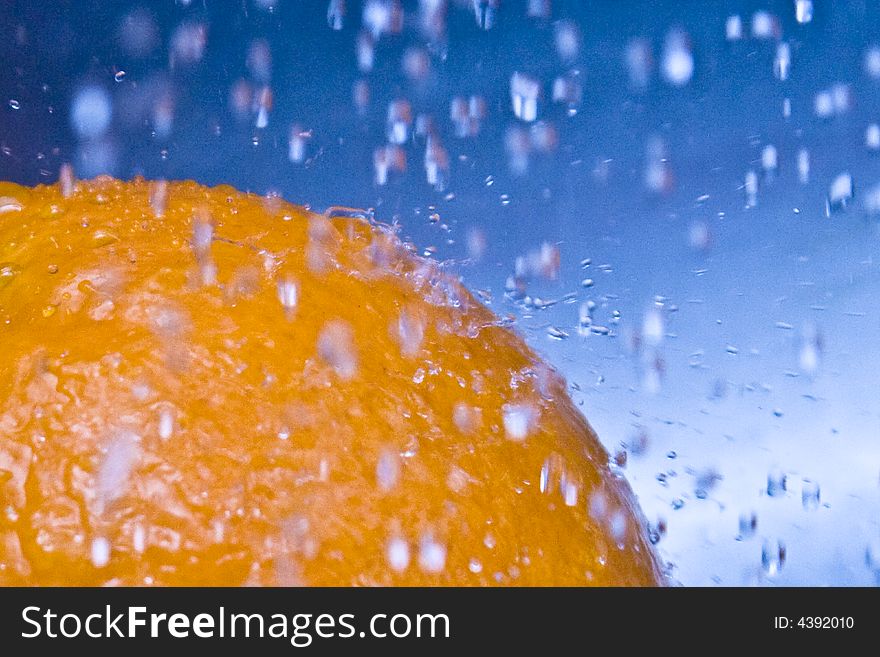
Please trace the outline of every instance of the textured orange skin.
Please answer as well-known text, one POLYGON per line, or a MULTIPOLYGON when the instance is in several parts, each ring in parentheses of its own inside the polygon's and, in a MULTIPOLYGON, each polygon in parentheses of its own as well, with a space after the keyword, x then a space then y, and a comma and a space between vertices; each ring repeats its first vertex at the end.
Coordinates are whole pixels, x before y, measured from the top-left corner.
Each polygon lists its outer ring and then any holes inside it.
POLYGON ((0 185, 0 253, 0 584, 11 585, 656 585, 663 580, 628 485, 608 471, 608 456, 566 394, 564 382, 490 312, 434 264, 413 256, 388 230, 357 218, 323 218, 281 201, 188 182, 168 183, 167 208, 157 217, 150 205, 155 183, 101 179, 80 183, 68 199, 57 186, 0 185), (327 322, 348 328, 357 368, 350 377, 316 347, 327 322), (504 404, 526 404, 538 414, 528 437, 518 442, 505 435, 504 404), (407 542, 410 560, 402 572, 390 568, 386 548, 393 538, 407 542), (420 546, 432 541, 447 550, 441 571, 420 564, 420 546), (286 313, 278 297, 278 280, 295 280, 299 291, 296 310, 286 313), (194 217, 215 227, 208 252, 193 251, 194 217), (401 311, 425 333, 421 341, 402 343, 397 328, 401 311), (97 537, 112 546, 107 565, 95 567, 91 548, 97 537), (126 465, 123 478, 98 474, 121 454, 126 465), (203 284, 198 262, 216 264, 216 283, 203 284), (567 507, 560 487, 563 471, 577 498, 567 507), (159 437, 162 411, 174 418, 171 436, 159 437), (538 489, 543 464, 549 463, 547 493, 538 489))

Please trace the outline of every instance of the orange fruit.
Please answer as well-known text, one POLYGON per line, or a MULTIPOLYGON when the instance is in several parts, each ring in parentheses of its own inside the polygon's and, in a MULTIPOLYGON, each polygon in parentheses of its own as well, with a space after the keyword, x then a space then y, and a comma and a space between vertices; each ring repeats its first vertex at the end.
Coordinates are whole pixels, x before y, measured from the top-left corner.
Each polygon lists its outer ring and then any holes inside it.
POLYGON ((415 257, 388 228, 357 216, 319 216, 282 201, 196 183, 98 180, 30 188, 0 182, 0 583, 8 585, 654 585, 663 581, 627 483, 611 473, 606 452, 568 398, 563 380, 436 263, 415 257))

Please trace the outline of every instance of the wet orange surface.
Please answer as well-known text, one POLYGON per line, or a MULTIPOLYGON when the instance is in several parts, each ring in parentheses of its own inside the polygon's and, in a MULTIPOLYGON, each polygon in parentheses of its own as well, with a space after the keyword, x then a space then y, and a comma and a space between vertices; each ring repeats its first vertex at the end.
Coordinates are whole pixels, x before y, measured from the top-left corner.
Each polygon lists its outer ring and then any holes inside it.
POLYGON ((229 187, 98 179, 63 191, 57 186, 30 188, 0 184, 0 584, 311 585, 645 585, 660 583, 658 567, 628 486, 608 471, 608 456, 566 394, 564 382, 487 309, 434 263, 413 256, 388 229, 352 216, 325 218, 275 199, 242 194, 229 187))

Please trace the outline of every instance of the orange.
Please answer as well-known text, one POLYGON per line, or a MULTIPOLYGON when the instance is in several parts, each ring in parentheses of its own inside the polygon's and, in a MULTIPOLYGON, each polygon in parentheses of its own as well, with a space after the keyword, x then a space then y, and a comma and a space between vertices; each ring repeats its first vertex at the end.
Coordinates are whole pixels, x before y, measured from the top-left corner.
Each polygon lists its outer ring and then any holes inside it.
POLYGON ((562 379, 436 263, 415 257, 388 228, 356 216, 322 216, 274 199, 194 183, 99 180, 29 188, 0 182, 0 584, 36 585, 654 585, 663 581, 631 492, 608 468, 608 456, 569 399, 562 379))

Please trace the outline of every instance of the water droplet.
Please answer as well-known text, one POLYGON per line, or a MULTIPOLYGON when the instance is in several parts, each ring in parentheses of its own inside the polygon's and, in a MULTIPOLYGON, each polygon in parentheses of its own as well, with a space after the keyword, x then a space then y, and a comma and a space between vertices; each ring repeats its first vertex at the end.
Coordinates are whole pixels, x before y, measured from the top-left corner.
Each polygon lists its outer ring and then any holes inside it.
POLYGON ((564 64, 570 64, 578 57, 581 47, 581 36, 579 28, 575 22, 568 20, 559 20, 554 25, 554 43, 557 55, 564 64))
POLYGON ((15 99, 10 99, 8 102, 9 107, 14 110, 19 110, 21 105, 19 101, 15 99))
POLYGON ((473 9, 477 25, 482 29, 488 31, 494 26, 499 5, 500 0, 472 0, 473 9))
POLYGON ((799 353, 799 366, 802 371, 807 374, 813 374, 817 371, 819 367, 823 341, 822 335, 813 324, 808 324, 803 328, 801 336, 801 345, 799 353))
POLYGON ((92 563, 95 568, 102 568, 109 563, 111 550, 109 541, 103 537, 98 537, 93 540, 91 546, 91 559, 92 563))
POLYGON ((804 479, 802 482, 802 504, 804 509, 809 510, 813 510, 817 509, 820 503, 820 487, 818 482, 808 479, 804 479))
POLYGON ((510 89, 513 111, 516 117, 526 122, 532 122, 536 120, 538 111, 538 104, 541 94, 541 83, 535 78, 516 71, 512 76, 510 82, 510 89))
POLYGON ((575 116, 582 101, 583 91, 578 70, 556 78, 553 83, 552 90, 552 99, 554 103, 558 103, 564 105, 567 109, 568 116, 575 116))
POLYGON ((397 572, 401 572, 407 569, 410 561, 410 551, 408 543, 403 538, 395 537, 388 542, 386 549, 386 558, 390 567, 397 572))
POLYGON ((447 551, 445 545, 435 541, 430 535, 426 535, 421 538, 419 553, 419 566, 425 572, 434 574, 442 572, 445 567, 447 551))
POLYGON ((278 281, 277 286, 277 296, 288 318, 292 318, 298 302, 298 286, 294 280, 286 278, 278 281))
POLYGON ((778 168, 778 152, 775 146, 768 144, 763 148, 761 155, 761 165, 767 180, 772 180, 778 168))
POLYGON ((20 212, 23 208, 22 204, 16 199, 12 197, 4 196, 0 198, 0 214, 3 214, 11 212, 20 212))
POLYGON ((379 38, 382 34, 389 33, 394 34, 399 33, 403 25, 403 12, 398 0, 369 0, 365 3, 362 15, 362 23, 374 38, 379 38))
POLYGON ((404 73, 409 80, 413 82, 422 82, 427 79, 431 71, 431 61, 427 52, 423 48, 409 47, 404 53, 402 60, 402 68, 404 73))
POLYGON ((346 381, 352 378, 357 374, 357 357, 354 344, 354 335, 350 325, 341 320, 331 320, 322 328, 318 338, 318 353, 322 360, 332 367, 338 376, 346 381))
POLYGON ((867 126, 864 139, 866 147, 872 151, 880 150, 880 125, 873 123, 867 126))
POLYGON ((655 545, 659 543, 662 538, 666 535, 667 529, 667 524, 664 518, 659 518, 656 523, 649 523, 647 528, 650 542, 655 545))
POLYGON ((652 75, 653 61, 653 57, 650 43, 645 39, 641 38, 637 38, 630 41, 627 46, 625 53, 625 60, 630 84, 633 88, 638 90, 646 88, 650 81, 652 75))
POLYGON ((375 43, 374 39, 369 32, 363 31, 358 36, 356 47, 357 62, 359 70, 363 73, 368 73, 373 70, 375 54, 375 43))
POLYGON ((352 91, 352 95, 353 101, 358 112, 361 116, 365 114, 369 105, 370 99, 370 88, 369 83, 365 80, 358 80, 353 84, 352 91))
POLYGON ((813 17, 813 0, 795 0, 795 15, 796 19, 799 24, 806 24, 811 22, 813 17))
POLYGON ((746 208, 752 208, 757 205, 758 183, 758 175, 753 169, 746 172, 744 184, 744 188, 746 199, 746 208))
POLYGON ((591 517, 597 520, 604 521, 608 515, 608 498, 604 492, 597 490, 590 495, 588 501, 588 512, 591 517))
POLYGON ((653 193, 664 194, 668 193, 673 189, 674 179, 672 169, 668 157, 666 144, 662 138, 654 136, 647 141, 644 175, 644 183, 647 189, 653 193))
POLYGON ((94 231, 91 237, 92 246, 95 248, 99 248, 105 246, 118 242, 120 240, 116 235, 104 230, 99 229, 94 231))
POLYGON ((483 568, 482 564, 478 558, 472 556, 469 560, 468 567, 470 571, 475 574, 479 574, 483 568))
POLYGON ((431 185, 438 191, 443 191, 446 187, 448 183, 449 173, 449 160, 447 152, 443 147, 438 138, 433 136, 429 136, 426 146, 425 158, 424 162, 425 166, 427 182, 431 185))
POLYGON ((312 137, 312 131, 304 129, 295 123, 290 129, 288 145, 288 158, 291 163, 298 164, 306 161, 308 143, 312 137))
POLYGON ((825 214, 827 218, 833 214, 839 212, 844 211, 854 196, 854 188, 852 176, 845 172, 838 175, 831 183, 826 200, 825 214))
POLYGON ((773 64, 773 71, 776 78, 783 82, 787 80, 790 74, 791 62, 791 48, 787 42, 782 42, 777 45, 776 53, 773 64))
POLYGON ((168 183, 164 180, 158 180, 151 183, 149 193, 149 202, 153 212, 156 217, 160 217, 164 215, 167 204, 168 196, 168 183))
POLYGON ((202 60, 207 42, 207 27, 204 23, 192 22, 184 22, 177 26, 172 35, 169 47, 169 66, 173 69, 180 65, 189 65, 202 60))
POLYGON ((771 497, 783 497, 787 489, 787 476, 781 469, 775 468, 768 473, 767 484, 767 494, 771 497))
POLYGON ((507 438, 513 441, 520 442, 526 439, 533 429, 537 418, 535 409, 531 406, 518 404, 506 404, 503 408, 503 422, 507 438))
POLYGON ((814 96, 814 114, 820 118, 830 118, 834 113, 834 104, 831 94, 827 91, 822 90, 814 96))
POLYGON ((880 47, 876 46, 872 46, 865 51, 863 66, 865 71, 868 76, 874 79, 880 79, 880 47))
POLYGON ((760 10, 753 14, 751 23, 752 35, 755 39, 769 40, 778 38, 781 32, 779 21, 777 17, 764 10, 760 10))
POLYGON ((785 563, 786 557, 786 549, 784 543, 778 540, 768 540, 763 541, 761 559, 762 567, 768 576, 772 577, 778 574, 782 569, 785 563))
POLYGON ((685 86, 690 80, 694 71, 694 59, 691 50, 688 36, 683 32, 677 30, 671 32, 667 37, 664 48, 661 66, 664 78, 671 84, 675 86, 685 86))
POLYGON ((797 163, 799 182, 803 185, 809 184, 810 174, 810 155, 808 150, 804 148, 798 150, 797 163))
POLYGON ((595 302, 589 300, 581 304, 579 308, 579 321, 578 330, 579 334, 584 336, 589 335, 593 322, 593 316, 596 306, 595 302))
POLYGON ((627 518, 625 514, 622 510, 616 510, 609 516, 609 531, 612 537, 617 542, 619 546, 621 545, 626 536, 628 524, 627 518))
POLYGON ((172 412, 169 408, 162 408, 159 415, 158 430, 159 435, 162 440, 166 440, 170 438, 174 429, 174 416, 172 412))
POLYGON ((725 26, 725 36, 728 41, 737 41, 743 38, 743 23, 742 18, 738 15, 731 15, 726 19, 725 26))
POLYGON ((562 456, 555 452, 546 457, 541 469, 539 479, 539 489, 541 493, 548 494, 552 494, 557 490, 562 491, 562 483, 565 478, 565 464, 562 456))
POLYGON ((375 150, 373 156, 375 179, 376 184, 381 186, 387 184, 389 177, 389 173, 394 172, 403 173, 406 169, 406 155, 403 149, 395 145, 390 144, 375 150))
MULTIPOLYGON (((257 116, 255 122, 255 127, 258 129, 265 129, 268 125, 269 114, 267 106, 260 105, 257 112, 257 116)), ((258 140, 258 137, 254 136, 254 140, 258 140)), ((254 141, 254 145, 257 145, 258 141, 254 141)))
POLYGON ((383 452, 378 461, 376 467, 376 480, 379 487, 383 492, 387 492, 393 489, 397 484, 400 478, 401 470, 400 457, 398 453, 392 450, 388 450, 383 452))
POLYGON ((132 546, 134 551, 138 554, 142 554, 146 548, 146 530, 142 524, 138 523, 133 527, 132 538, 132 546))
POLYGON ((559 139, 558 134, 555 128, 551 123, 545 121, 541 121, 531 126, 529 134, 531 144, 535 151, 541 153, 550 153, 554 151, 558 145, 559 139))
POLYGON ((114 75, 114 78, 115 82, 119 83, 123 81, 124 80, 126 76, 126 72, 123 70, 119 70, 121 71, 117 71, 114 75))
POLYGON ((71 125, 81 139, 95 139, 104 134, 110 124, 112 112, 112 105, 110 97, 104 89, 96 86, 89 86, 79 90, 73 98, 70 116, 71 125))
POLYGON ((139 445, 140 437, 127 431, 118 433, 109 444, 96 476, 96 496, 100 512, 105 511, 110 504, 125 493, 131 472, 139 455, 139 445))
POLYGON ((757 525, 758 521, 757 516, 754 512, 749 514, 741 514, 739 518, 739 523, 738 525, 739 533, 736 540, 744 540, 753 536, 757 529, 757 525))
POLYGON ((829 89, 821 91, 814 97, 814 110, 816 115, 820 118, 829 118, 842 115, 848 112, 851 108, 853 104, 853 99, 852 92, 848 84, 841 83, 837 83, 829 89))
POLYGON ((400 314, 396 326, 396 337, 403 355, 408 358, 413 358, 419 354, 424 337, 424 333, 425 327, 423 321, 405 309, 400 314))
POLYGON ((572 507, 576 506, 579 492, 579 486, 574 481, 566 480, 564 483, 562 491, 563 495, 563 499, 566 506, 572 507))
POLYGON ((395 100, 390 103, 388 107, 386 123, 386 137, 390 143, 399 145, 407 142, 410 135, 410 129, 412 125, 412 111, 410 103, 405 100, 395 100))
POLYGON ((459 431, 466 434, 471 433, 477 429, 480 423, 480 418, 478 410, 463 402, 457 402, 453 409, 453 421, 459 431))
POLYGON ((658 308, 652 308, 645 313, 642 324, 642 334, 643 338, 647 344, 655 346, 660 344, 663 340, 664 334, 664 324, 663 317, 658 308))
POLYGON ((346 12, 346 5, 345 0, 330 0, 327 12, 327 19, 329 27, 333 30, 338 31, 343 29, 346 12))

